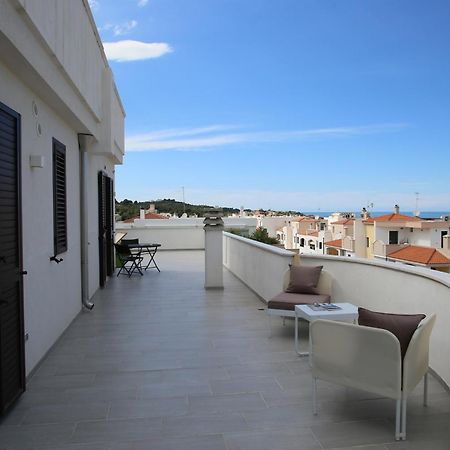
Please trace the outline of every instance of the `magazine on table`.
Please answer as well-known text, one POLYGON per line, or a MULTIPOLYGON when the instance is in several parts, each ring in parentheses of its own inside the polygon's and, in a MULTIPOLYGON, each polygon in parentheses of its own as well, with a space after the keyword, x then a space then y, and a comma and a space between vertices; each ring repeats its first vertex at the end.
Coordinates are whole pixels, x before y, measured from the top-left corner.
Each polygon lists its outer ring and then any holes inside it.
POLYGON ((339 306, 335 304, 331 303, 315 303, 307 306, 310 308, 314 311, 331 311, 339 310, 343 309, 339 306))

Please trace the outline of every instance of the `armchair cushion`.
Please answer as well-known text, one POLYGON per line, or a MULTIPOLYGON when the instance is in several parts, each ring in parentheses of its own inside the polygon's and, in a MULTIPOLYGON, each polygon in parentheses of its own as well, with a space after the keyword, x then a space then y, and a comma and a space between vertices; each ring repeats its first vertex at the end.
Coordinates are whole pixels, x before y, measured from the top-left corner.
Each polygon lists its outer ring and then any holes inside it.
POLYGON ((295 309, 295 305, 303 304, 326 303, 330 302, 330 295, 312 294, 301 294, 282 292, 268 302, 268 308, 271 309, 287 310, 294 311, 295 309))
POLYGON ((358 308, 359 316, 358 321, 359 325, 367 326, 377 328, 384 329, 390 332, 396 336, 400 343, 402 361, 404 357, 411 339, 420 322, 426 317, 424 314, 415 314, 411 315, 405 314, 396 314, 377 312, 371 311, 360 307, 358 308))
POLYGON ((285 292, 289 293, 306 294, 317 294, 316 286, 317 286, 323 266, 316 266, 312 267, 306 266, 296 266, 290 265, 290 278, 288 287, 286 288, 285 292))

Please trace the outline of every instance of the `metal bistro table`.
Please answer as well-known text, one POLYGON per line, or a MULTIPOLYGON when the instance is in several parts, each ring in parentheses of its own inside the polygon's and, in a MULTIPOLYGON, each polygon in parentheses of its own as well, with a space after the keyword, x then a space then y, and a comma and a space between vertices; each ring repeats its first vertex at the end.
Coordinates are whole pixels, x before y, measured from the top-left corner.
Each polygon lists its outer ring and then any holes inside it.
POLYGON ((155 268, 160 272, 160 270, 155 260, 155 255, 159 247, 161 247, 161 244, 155 243, 138 243, 134 244, 126 244, 130 250, 139 250, 139 255, 143 255, 148 254, 150 258, 146 266, 141 268, 145 270, 155 268))
POLYGON ((337 305, 340 309, 330 310, 315 310, 311 308, 312 305, 306 305, 304 304, 295 306, 295 350, 299 356, 308 356, 310 352, 302 352, 299 350, 298 327, 299 318, 303 319, 309 322, 320 319, 349 322, 355 322, 358 317, 358 307, 350 303, 333 303, 333 305, 337 305))

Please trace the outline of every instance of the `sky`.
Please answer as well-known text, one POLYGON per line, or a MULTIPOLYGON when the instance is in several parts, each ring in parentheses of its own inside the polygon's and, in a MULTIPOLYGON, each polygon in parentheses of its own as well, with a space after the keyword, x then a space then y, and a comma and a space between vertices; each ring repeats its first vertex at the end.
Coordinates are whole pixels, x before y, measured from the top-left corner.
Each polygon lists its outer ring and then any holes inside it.
POLYGON ((373 202, 373 210, 391 210, 396 202, 404 212, 414 210, 418 191, 421 211, 450 211, 450 1, 443 0, 240 0, 89 0, 127 115, 124 165, 116 167, 116 194, 118 199, 147 200, 166 198, 181 200, 183 186, 186 202, 225 206, 303 211, 358 210, 373 202))

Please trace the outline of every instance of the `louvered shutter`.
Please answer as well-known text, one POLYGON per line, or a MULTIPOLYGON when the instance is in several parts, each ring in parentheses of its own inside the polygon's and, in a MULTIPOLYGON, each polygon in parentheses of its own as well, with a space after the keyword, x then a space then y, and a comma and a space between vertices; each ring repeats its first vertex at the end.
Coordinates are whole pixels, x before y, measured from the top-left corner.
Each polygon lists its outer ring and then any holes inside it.
POLYGON ((57 255, 66 251, 67 251, 67 200, 66 177, 66 147, 55 139, 53 139, 53 177, 54 199, 54 255, 57 255))

